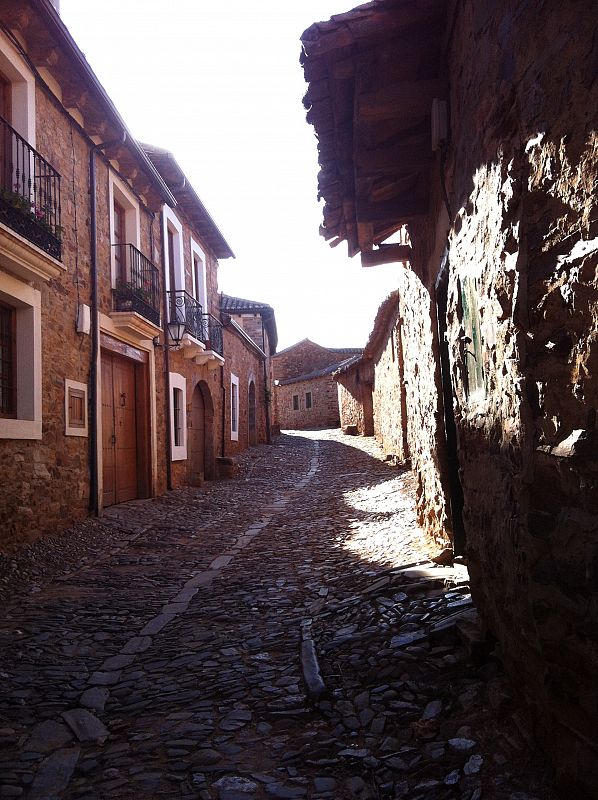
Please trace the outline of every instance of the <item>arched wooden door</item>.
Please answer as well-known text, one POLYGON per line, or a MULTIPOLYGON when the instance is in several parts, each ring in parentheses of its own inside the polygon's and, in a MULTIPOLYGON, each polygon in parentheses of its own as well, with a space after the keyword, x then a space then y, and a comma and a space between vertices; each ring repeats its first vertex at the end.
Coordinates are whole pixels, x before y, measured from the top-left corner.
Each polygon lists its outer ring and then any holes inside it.
POLYGON ((189 432, 190 460, 190 471, 191 469, 190 481, 191 485, 200 485, 205 478, 206 427, 205 420, 206 416, 205 411, 205 403, 201 389, 199 384, 195 387, 192 398, 191 425, 189 432))
POLYGON ((248 398, 248 431, 249 445, 252 446, 257 444, 256 404, 256 391, 255 382, 252 380, 249 385, 248 398))

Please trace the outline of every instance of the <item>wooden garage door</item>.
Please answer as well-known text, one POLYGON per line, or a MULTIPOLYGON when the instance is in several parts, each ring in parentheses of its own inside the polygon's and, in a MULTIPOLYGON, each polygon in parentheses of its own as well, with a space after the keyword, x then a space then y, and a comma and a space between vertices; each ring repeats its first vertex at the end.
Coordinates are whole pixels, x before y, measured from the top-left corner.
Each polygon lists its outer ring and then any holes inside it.
POLYGON ((102 425, 103 447, 103 505, 107 506, 137 498, 138 494, 138 467, 135 363, 110 353, 102 353, 102 425))

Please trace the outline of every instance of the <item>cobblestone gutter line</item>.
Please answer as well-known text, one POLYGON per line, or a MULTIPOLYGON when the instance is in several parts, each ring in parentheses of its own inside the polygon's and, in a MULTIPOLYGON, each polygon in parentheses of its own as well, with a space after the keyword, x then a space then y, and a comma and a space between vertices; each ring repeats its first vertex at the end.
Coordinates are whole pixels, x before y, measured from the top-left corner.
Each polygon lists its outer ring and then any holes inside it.
MULTIPOLYGON (((309 469, 301 480, 295 484, 294 489, 283 492, 278 499, 268 505, 258 520, 251 523, 228 550, 215 557, 206 569, 194 574, 181 588, 137 634, 128 639, 117 654, 106 659, 90 677, 80 699, 80 707, 63 713, 62 717, 80 741, 96 741, 101 743, 109 737, 109 731, 103 723, 87 709, 102 711, 110 695, 109 687, 119 683, 123 668, 131 666, 135 661, 137 656, 150 648, 155 637, 174 620, 184 614, 200 588, 209 586, 253 540, 269 525, 276 515, 284 511, 290 502, 309 485, 319 469, 319 441, 313 443, 315 454, 311 459, 309 469)), ((78 747, 57 752, 42 762, 34 780, 30 798, 42 800, 47 790, 62 791, 67 787, 79 756, 78 747)), ((154 523, 139 530, 134 539, 156 526, 154 523)))

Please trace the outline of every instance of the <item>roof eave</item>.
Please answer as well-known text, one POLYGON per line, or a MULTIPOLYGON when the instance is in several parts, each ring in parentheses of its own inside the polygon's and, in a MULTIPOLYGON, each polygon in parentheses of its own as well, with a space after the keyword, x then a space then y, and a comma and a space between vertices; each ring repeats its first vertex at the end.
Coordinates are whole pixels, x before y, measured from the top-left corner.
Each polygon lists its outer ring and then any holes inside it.
POLYGON ((42 14, 50 32, 55 36, 59 43, 75 61, 82 73, 90 84, 90 88, 98 95, 100 101, 105 107, 112 120, 113 125, 126 133, 126 145, 142 163, 144 169, 154 188, 160 195, 165 202, 176 205, 176 199, 151 162, 137 141, 130 132, 126 124, 60 17, 50 0, 31 0, 37 11, 42 14))

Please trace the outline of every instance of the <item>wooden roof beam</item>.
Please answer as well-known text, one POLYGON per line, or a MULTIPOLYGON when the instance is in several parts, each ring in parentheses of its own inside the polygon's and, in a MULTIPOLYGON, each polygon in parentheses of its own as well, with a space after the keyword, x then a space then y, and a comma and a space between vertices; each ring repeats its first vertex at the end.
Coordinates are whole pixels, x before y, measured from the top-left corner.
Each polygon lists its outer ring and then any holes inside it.
POLYGON ((363 267, 371 267, 389 263, 404 262, 411 262, 412 252, 411 246, 399 244, 381 244, 379 247, 368 251, 362 251, 361 256, 361 262, 363 267))
POLYGON ((433 97, 438 97, 442 87, 438 78, 424 80, 412 81, 400 81, 384 87, 376 91, 359 95, 357 99, 359 116, 361 120, 382 120, 398 118, 403 124, 410 119, 430 116, 433 97))
POLYGON ((361 202, 357 204, 356 218, 361 223, 387 223, 389 227, 394 224, 399 225, 415 217, 427 214, 428 210, 428 198, 413 196, 404 196, 378 203, 361 202))
POLYGON ((358 150, 355 155, 355 165, 357 174, 372 176, 395 174, 402 169, 412 172, 420 168, 428 167, 433 160, 433 156, 429 135, 421 138, 416 142, 396 145, 366 151, 358 150))

